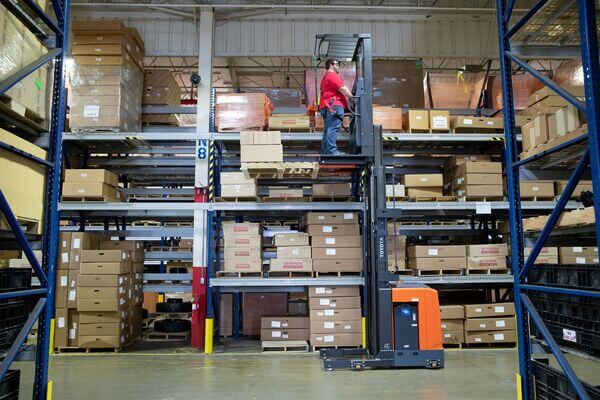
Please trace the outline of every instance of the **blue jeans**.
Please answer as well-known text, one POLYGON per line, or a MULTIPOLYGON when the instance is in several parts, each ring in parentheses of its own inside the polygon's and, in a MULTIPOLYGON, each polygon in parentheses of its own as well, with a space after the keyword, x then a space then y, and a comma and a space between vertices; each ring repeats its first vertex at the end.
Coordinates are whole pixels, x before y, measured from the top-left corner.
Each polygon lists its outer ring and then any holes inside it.
POLYGON ((329 109, 325 108, 320 111, 324 121, 324 129, 321 147, 321 153, 324 155, 338 153, 336 142, 337 140, 337 134, 342 124, 342 120, 344 115, 344 108, 340 106, 334 106, 333 108, 336 114, 332 115, 329 109))

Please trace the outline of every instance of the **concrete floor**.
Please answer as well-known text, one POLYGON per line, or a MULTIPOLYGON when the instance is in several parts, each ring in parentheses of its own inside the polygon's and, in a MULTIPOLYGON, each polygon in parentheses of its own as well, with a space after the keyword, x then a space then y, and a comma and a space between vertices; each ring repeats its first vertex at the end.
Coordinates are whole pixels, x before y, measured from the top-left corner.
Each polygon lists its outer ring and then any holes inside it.
MULTIPOLYGON (((478 400, 515 399, 515 373, 517 369, 516 349, 498 349, 450 350, 446 352, 446 368, 441 370, 378 370, 357 372, 347 371, 324 372, 317 354, 286 354, 246 352, 234 353, 218 353, 208 356, 193 354, 191 349, 174 349, 168 352, 134 352, 114 354, 69 354, 52 356, 50 376, 54 383, 54 399, 65 400, 97 399, 126 400, 164 400, 217 399, 221 400, 322 399, 380 399, 405 398, 413 400, 478 400)), ((17 363, 22 369, 22 398, 30 398, 32 363, 17 363)), ((598 369, 587 372, 597 376, 598 369)))

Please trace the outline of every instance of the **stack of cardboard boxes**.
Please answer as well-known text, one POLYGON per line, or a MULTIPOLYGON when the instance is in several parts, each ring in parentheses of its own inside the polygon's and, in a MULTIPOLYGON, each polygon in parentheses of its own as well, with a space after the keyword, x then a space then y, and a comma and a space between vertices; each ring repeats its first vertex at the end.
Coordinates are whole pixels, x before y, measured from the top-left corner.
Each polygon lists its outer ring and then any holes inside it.
POLYGON ((438 197, 443 196, 443 174, 408 174, 404 176, 404 183, 406 190, 406 195, 410 197, 438 197))
POLYGON ((464 328, 465 316, 464 305, 445 305, 440 307, 442 333, 443 344, 461 344, 465 342, 464 328))
POLYGON ((221 198, 229 198, 256 197, 258 193, 255 179, 248 178, 241 172, 225 172, 220 174, 221 192, 221 198))
POLYGON ((312 272, 312 252, 309 243, 309 237, 307 233, 299 232, 288 232, 284 233, 279 233, 275 234, 273 244, 276 246, 277 258, 270 260, 270 266, 269 271, 277 273, 280 272, 312 272))
POLYGON ((62 197, 67 200, 72 199, 102 200, 112 202, 117 202, 122 200, 122 193, 118 187, 118 176, 111 172, 103 169, 65 169, 65 179, 63 185, 62 197))
POLYGON ((467 270, 473 271, 482 270, 500 270, 507 269, 506 258, 508 254, 508 248, 506 243, 500 244, 467 245, 467 270))
MULTIPOLYGON (((540 252, 534 264, 559 264, 558 253, 558 247, 543 247, 540 252)), ((524 247, 524 256, 526 260, 531 253, 532 247, 524 247)))
POLYGON ((133 132, 141 130, 141 108, 143 81, 142 71, 143 67, 144 47, 143 42, 136 29, 125 27, 121 21, 110 20, 100 21, 74 21, 72 25, 73 37, 72 53, 74 57, 74 64, 71 70, 70 123, 71 129, 77 132, 106 131, 115 131, 133 132))
POLYGON ((309 291, 310 329, 310 342, 313 347, 352 346, 360 346, 362 342, 361 305, 359 290, 358 286, 336 287, 328 287, 310 286, 309 291))
POLYGON ((263 316, 261 319, 261 341, 304 341, 309 340, 309 317, 286 315, 280 316, 263 316))
POLYGON ((515 308, 513 303, 497 303, 489 304, 465 305, 465 342, 468 344, 491 343, 516 343, 517 338, 516 331, 515 308))
POLYGON ((558 251, 560 264, 596 264, 599 262, 598 255, 598 247, 583 247, 577 246, 575 247, 559 247, 558 251))
POLYGON ((409 110, 404 117, 405 125, 405 130, 409 132, 448 132, 450 128, 450 118, 449 111, 445 110, 409 110))
POLYGON ((268 96, 264 93, 223 93, 216 96, 215 123, 218 131, 245 130, 255 129, 264 130, 268 124, 268 120, 272 110, 272 106, 268 96))
POLYGON ((474 197, 497 198, 503 196, 503 186, 502 163, 498 162, 482 161, 465 161, 458 159, 454 159, 456 164, 448 163, 446 165, 449 170, 447 174, 450 180, 450 185, 454 196, 461 197, 474 197))
POLYGON ((240 133, 240 149, 242 168, 243 169, 245 163, 267 162, 274 163, 283 163, 283 149, 281 141, 281 133, 278 131, 269 131, 265 132, 259 131, 246 131, 240 133))
POLYGON ((388 221, 387 226, 387 255, 388 271, 393 272, 402 271, 406 270, 406 236, 399 235, 399 231, 400 225, 392 221, 388 221))
POLYGON ((249 273, 258 273, 262 272, 262 241, 260 233, 260 225, 257 223, 247 223, 227 223, 223 224, 224 249, 224 272, 249 273))
MULTIPOLYGON (((180 106, 181 100, 181 89, 179 85, 176 81, 174 75, 171 71, 165 70, 148 69, 144 71, 144 83, 143 106, 180 106)), ((176 114, 142 114, 142 122, 145 124, 171 125, 180 126, 180 120, 176 114)))
POLYGON ((466 268, 466 249, 464 245, 423 246, 422 244, 417 246, 410 246, 407 248, 408 264, 408 268, 418 271, 461 271, 466 268))
POLYGON ((348 272, 358 273, 362 272, 362 261, 363 255, 362 242, 358 222, 358 214, 345 212, 328 212, 324 213, 314 212, 308 212, 304 221, 306 229, 311 241, 313 264, 313 271, 320 273, 326 273, 335 272, 339 273, 348 272))

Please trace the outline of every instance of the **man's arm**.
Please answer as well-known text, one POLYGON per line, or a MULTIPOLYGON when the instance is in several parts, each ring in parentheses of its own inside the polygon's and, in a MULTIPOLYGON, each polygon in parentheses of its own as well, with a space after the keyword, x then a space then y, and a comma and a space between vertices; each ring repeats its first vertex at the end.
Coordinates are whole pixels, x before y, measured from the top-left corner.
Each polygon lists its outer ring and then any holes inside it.
POLYGON ((351 100, 351 99, 353 95, 350 90, 349 90, 347 86, 343 85, 339 90, 339 92, 343 94, 347 99, 351 100))

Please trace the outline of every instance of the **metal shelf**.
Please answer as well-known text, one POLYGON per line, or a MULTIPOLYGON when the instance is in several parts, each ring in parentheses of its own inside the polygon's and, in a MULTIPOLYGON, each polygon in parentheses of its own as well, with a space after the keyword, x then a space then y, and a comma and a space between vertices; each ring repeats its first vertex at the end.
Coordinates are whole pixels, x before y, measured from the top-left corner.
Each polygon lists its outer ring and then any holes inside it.
POLYGON ((193 253, 184 251, 145 251, 145 260, 148 261, 192 261, 193 257, 193 253))
POLYGON ((512 275, 478 275, 458 275, 454 276, 450 275, 444 276, 399 276, 399 281, 412 282, 416 282, 431 285, 483 285, 496 284, 511 285, 515 281, 512 275))
POLYGON ((299 277, 297 278, 210 278, 211 286, 222 288, 245 288, 258 287, 269 288, 295 286, 360 286, 364 285, 364 277, 334 277, 312 278, 303 278, 299 277))
MULTIPOLYGON (((169 226, 159 227, 131 226, 127 226, 125 230, 120 230, 112 229, 106 230, 100 226, 85 226, 85 232, 92 232, 106 236, 121 237, 148 238, 173 237, 180 237, 191 238, 193 235, 193 227, 173 227, 169 226)), ((59 228, 61 232, 75 232, 79 231, 79 226, 63 226, 59 228)))
POLYGON ((192 293, 192 284, 171 284, 165 283, 163 284, 143 284, 143 292, 148 293, 192 293))
MULTIPOLYGON (((438 214, 447 211, 475 211, 484 204, 489 204, 492 211, 497 210, 509 210, 509 203, 506 201, 495 201, 487 202, 468 201, 464 202, 387 202, 387 209, 427 212, 429 214, 438 214)), ((525 201, 521 203, 524 210, 553 210, 556 205, 556 201, 525 201)), ((575 209, 580 207, 580 203, 575 201, 570 201, 567 205, 567 209, 575 209)))

